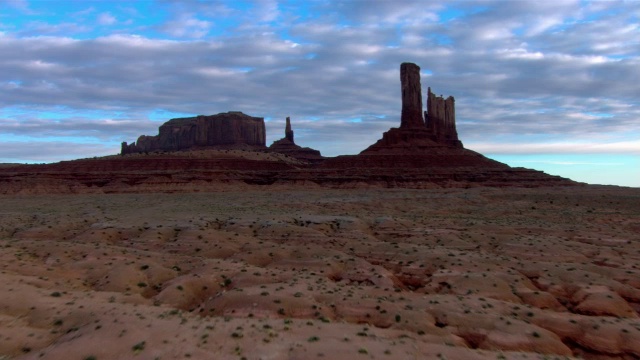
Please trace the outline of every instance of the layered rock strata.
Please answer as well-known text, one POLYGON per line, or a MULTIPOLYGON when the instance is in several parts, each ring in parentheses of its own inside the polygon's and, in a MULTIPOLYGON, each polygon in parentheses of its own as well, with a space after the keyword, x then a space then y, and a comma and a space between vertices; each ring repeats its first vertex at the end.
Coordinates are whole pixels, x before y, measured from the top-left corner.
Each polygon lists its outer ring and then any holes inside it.
POLYGON ((264 118, 250 116, 240 112, 233 111, 214 115, 172 119, 160 126, 158 136, 140 136, 137 141, 131 144, 122 143, 121 154, 140 153, 158 151, 173 151, 189 149, 208 148, 239 149, 264 149, 266 145, 266 135, 264 118))
POLYGON ((567 179, 528 169, 510 167, 480 156, 416 156, 370 155, 342 156, 327 159, 318 164, 277 157, 268 153, 243 151, 205 150, 218 153, 209 155, 190 152, 156 153, 68 161, 52 164, 25 165, 0 169, 0 194, 118 193, 173 192, 196 192, 219 191, 227 186, 248 185, 272 185, 300 186, 304 189, 320 186, 330 188, 366 188, 371 187, 416 189, 439 187, 451 188, 484 186, 504 187, 574 186, 579 184, 567 179))

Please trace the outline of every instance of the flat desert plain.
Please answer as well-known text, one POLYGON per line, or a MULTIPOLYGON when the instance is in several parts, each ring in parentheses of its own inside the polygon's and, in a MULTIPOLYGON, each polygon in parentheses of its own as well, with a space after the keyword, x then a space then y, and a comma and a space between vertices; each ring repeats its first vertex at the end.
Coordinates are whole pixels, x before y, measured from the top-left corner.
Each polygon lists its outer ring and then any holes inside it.
POLYGON ((1 196, 0 206, 0 359, 413 359, 553 359, 557 358, 614 359, 640 359, 640 189, 582 186, 556 188, 386 189, 334 190, 257 186, 206 193, 46 195, 1 196))

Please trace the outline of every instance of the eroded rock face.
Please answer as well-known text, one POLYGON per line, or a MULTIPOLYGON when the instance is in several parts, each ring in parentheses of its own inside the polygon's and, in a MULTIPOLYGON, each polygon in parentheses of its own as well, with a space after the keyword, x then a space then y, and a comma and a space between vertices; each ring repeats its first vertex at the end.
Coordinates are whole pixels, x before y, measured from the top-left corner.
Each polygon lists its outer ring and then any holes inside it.
POLYGON ((171 151, 209 147, 247 149, 266 147, 266 136, 264 119, 260 117, 254 117, 236 111, 207 116, 201 115, 196 117, 171 119, 159 127, 159 135, 155 136, 141 135, 136 142, 131 144, 123 143, 121 154, 161 151, 171 151))
POLYGON ((455 99, 451 96, 445 99, 442 97, 438 97, 431 92, 431 87, 428 88, 427 103, 427 111, 425 112, 426 126, 429 131, 434 135, 436 141, 442 143, 457 147, 462 147, 462 145, 458 138, 455 121, 455 99))

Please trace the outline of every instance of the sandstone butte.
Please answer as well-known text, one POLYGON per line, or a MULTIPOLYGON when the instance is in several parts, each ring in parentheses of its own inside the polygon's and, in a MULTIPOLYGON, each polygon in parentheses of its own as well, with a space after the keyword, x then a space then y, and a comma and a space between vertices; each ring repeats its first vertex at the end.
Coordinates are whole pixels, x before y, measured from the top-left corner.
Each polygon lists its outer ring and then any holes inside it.
POLYGON ((285 137, 266 147, 264 119, 234 111, 215 115, 173 119, 160 126, 158 136, 140 136, 134 144, 123 142, 120 156, 82 159, 49 164, 9 166, 0 168, 0 191, 5 194, 18 193, 87 193, 209 191, 218 189, 226 184, 320 186, 334 188, 376 187, 393 188, 463 187, 484 186, 511 186, 526 187, 578 185, 571 180, 524 168, 513 168, 465 148, 458 138, 455 121, 455 102, 453 97, 444 98, 435 96, 428 87, 425 110, 423 113, 420 69, 416 64, 402 63, 400 69, 402 104, 400 127, 391 129, 383 134, 381 139, 357 155, 348 155, 329 158, 322 157, 319 151, 295 144, 290 119, 286 120, 285 137))

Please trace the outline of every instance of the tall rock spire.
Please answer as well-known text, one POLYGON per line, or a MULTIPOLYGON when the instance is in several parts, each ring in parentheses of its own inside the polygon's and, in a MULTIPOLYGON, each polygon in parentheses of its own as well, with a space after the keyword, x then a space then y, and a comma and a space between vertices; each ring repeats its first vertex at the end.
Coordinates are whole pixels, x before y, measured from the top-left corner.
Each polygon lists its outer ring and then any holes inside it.
POLYGON ((402 102, 401 123, 400 128, 409 128, 424 127, 424 122, 422 108, 422 100, 420 78, 420 68, 418 65, 411 63, 402 63, 400 67, 400 73, 402 97, 402 102))

